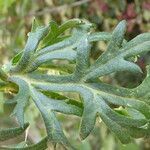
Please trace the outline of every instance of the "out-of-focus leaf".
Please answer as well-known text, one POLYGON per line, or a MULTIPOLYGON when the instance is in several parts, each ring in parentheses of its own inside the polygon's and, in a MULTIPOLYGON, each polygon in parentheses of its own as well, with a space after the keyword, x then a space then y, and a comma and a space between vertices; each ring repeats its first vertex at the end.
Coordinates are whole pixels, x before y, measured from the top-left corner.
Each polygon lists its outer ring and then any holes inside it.
POLYGON ((47 147, 47 142, 48 140, 46 136, 45 138, 44 138, 36 144, 31 145, 27 146, 28 145, 24 142, 20 143, 15 146, 13 146, 13 145, 8 147, 6 146, 1 147, 0 146, 1 150, 45 150, 47 147))
POLYGON ((0 141, 4 141, 15 137, 22 134, 27 128, 29 125, 29 123, 26 123, 26 125, 25 123, 23 127, 10 128, 6 129, 0 129, 0 141))

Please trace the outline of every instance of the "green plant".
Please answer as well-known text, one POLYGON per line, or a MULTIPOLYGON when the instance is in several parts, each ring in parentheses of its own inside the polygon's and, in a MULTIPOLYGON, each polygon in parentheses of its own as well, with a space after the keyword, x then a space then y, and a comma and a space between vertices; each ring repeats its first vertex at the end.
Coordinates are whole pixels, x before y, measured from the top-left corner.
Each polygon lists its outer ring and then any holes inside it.
MULTIPOLYGON (((150 135, 150 94, 149 90, 150 84, 150 78, 149 73, 150 67, 147 66, 147 76, 141 85, 133 89, 113 86, 102 82, 99 77, 105 76, 118 71, 129 71, 135 73, 142 72, 139 66, 132 62, 130 58, 134 57, 142 53, 150 51, 150 33, 143 33, 128 42, 123 38, 126 30, 126 22, 122 21, 119 23, 112 33, 103 32, 93 33, 92 30, 93 26, 89 23, 78 19, 72 19, 60 26, 58 26, 54 21, 50 22, 48 26, 39 26, 37 22, 34 20, 31 31, 28 35, 27 43, 23 51, 16 55, 9 64, 3 66, 0 70, 0 91, 4 91, 11 92, 15 94, 14 98, 5 101, 6 104, 16 104, 12 114, 16 117, 21 128, 10 129, 6 129, 5 136, 3 135, 4 129, 0 132, 0 139, 8 139, 14 135, 15 136, 25 130, 24 115, 24 110, 28 103, 29 98, 31 98, 39 110, 45 123, 47 135, 41 142, 31 146, 17 149, 46 149, 48 140, 52 141, 55 144, 60 143, 66 147, 71 149, 75 149, 69 142, 63 132, 61 125, 57 119, 56 114, 58 112, 70 115, 75 115, 81 117, 80 135, 81 139, 85 139, 90 133, 94 127, 96 119, 96 117, 100 117, 110 130, 119 138, 122 143, 129 143, 134 138, 139 138, 143 137, 148 138, 150 135), (92 42, 96 41, 104 41, 108 42, 107 50, 101 55, 98 58, 95 62, 91 63, 90 55, 92 42), (62 92, 74 92, 79 93, 81 97, 81 101, 74 100, 66 96, 62 92), (65 69, 58 64, 55 64, 54 59, 67 60, 71 63, 64 64, 65 69), (47 70, 52 68, 58 69, 61 75, 49 75, 47 70), (69 28, 74 28, 70 35, 65 36, 64 32, 69 28), (75 64, 73 68, 72 68, 71 64, 75 64), (55 95, 51 95, 54 91, 55 95)), ((16 148, 1 147, 4 149, 14 149, 16 148)))

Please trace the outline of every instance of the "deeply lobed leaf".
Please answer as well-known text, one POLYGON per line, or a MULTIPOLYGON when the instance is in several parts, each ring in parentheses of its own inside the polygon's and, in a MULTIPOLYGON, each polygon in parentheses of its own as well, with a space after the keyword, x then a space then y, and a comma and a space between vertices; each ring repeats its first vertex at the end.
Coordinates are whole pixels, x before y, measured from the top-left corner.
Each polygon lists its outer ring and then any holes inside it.
MULTIPOLYGON (((150 81, 149 70, 147 76, 141 85, 133 89, 117 87, 103 83, 99 78, 100 77, 119 71, 129 71, 135 73, 142 72, 139 66, 128 59, 139 54, 150 51, 150 33, 144 33, 127 42, 124 38, 126 27, 126 22, 122 21, 119 23, 112 33, 101 32, 99 33, 91 33, 91 29, 92 25, 86 22, 81 21, 78 19, 73 19, 59 26, 55 22, 51 22, 47 27, 41 27, 34 21, 33 26, 26 45, 24 51, 14 58, 9 72, 11 75, 7 80, 18 85, 19 89, 17 95, 10 101, 14 101, 17 103, 13 112, 22 127, 24 124, 24 110, 27 104, 28 99, 31 98, 40 112, 46 127, 47 133, 47 139, 52 141, 54 144, 59 143, 71 149, 74 149, 66 137, 59 121, 56 116, 57 112, 70 115, 74 115, 81 117, 80 134, 81 138, 84 139, 88 136, 95 126, 96 117, 100 117, 110 130, 119 138, 122 143, 129 143, 133 138, 150 137, 150 96, 149 92, 150 86, 150 81), (53 64, 53 60, 57 59, 64 60, 68 60, 75 64, 75 68, 71 74, 67 73, 63 75, 50 75, 45 71, 42 72, 39 68, 41 66, 48 63, 53 64), (93 63, 90 62, 91 46, 94 41, 108 41, 108 46, 105 52, 93 63), (60 95, 61 99, 53 98, 45 94, 53 92, 74 92, 80 94, 81 98, 81 102, 69 99, 66 102, 64 94, 60 95), (73 26, 75 28, 70 35, 63 39, 62 35, 66 29, 72 28, 73 26), (122 107, 122 111, 118 111, 118 107, 122 107)), ((43 149, 47 148, 45 143, 43 149)))

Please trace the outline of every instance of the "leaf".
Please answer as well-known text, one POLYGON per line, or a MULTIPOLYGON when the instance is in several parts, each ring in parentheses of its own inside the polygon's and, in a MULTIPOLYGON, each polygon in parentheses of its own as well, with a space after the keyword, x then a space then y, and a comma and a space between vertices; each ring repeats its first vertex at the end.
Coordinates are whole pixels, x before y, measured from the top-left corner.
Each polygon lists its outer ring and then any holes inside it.
POLYGON ((76 52, 75 50, 77 46, 82 38, 85 38, 85 36, 88 36, 87 31, 88 28, 86 26, 86 28, 82 30, 81 28, 76 29, 73 33, 73 36, 67 39, 62 42, 60 42, 50 46, 48 46, 39 50, 36 54, 35 57, 35 62, 33 59, 31 65, 27 67, 26 72, 30 72, 35 70, 36 69, 41 65, 44 63, 45 63, 54 59, 63 59, 72 60, 72 61, 76 59, 76 52), (80 38, 79 36, 80 34, 80 38))
MULTIPOLYGON (((65 103, 61 103, 62 102, 57 103, 54 101, 49 99, 49 100, 41 93, 40 93, 37 91, 32 87, 30 87, 31 91, 31 95, 36 105, 40 111, 42 116, 45 123, 46 128, 48 136, 48 139, 55 143, 61 143, 66 146, 68 147, 72 147, 65 136, 63 132, 60 124, 56 118, 56 116, 54 112, 51 110, 57 110, 63 109, 61 110, 67 111, 66 109, 68 109, 67 107, 65 108, 65 103), (47 102, 50 101, 50 103, 47 102), (60 105, 62 104, 62 106, 60 105)), ((72 113, 69 109, 68 111, 70 113, 72 113)), ((75 108, 75 114, 77 110, 75 108)), ((73 106, 71 110, 72 112, 73 108, 73 106)))
MULTIPOLYGON (((37 83, 39 84, 33 84, 37 86, 35 87, 38 88, 48 91, 58 91, 77 92, 81 93, 82 96, 84 100, 84 110, 82 118, 81 130, 81 134, 82 138, 85 138, 93 128, 95 123, 96 115, 98 112, 100 113, 99 109, 96 107, 100 107, 101 101, 94 98, 95 93, 99 93, 103 97, 106 99, 105 95, 109 94, 107 93, 102 94, 101 92, 96 91, 96 89, 90 89, 90 87, 85 85, 85 86, 78 84, 61 84, 61 85, 53 83, 49 84, 45 84, 41 83, 42 84, 37 83), (91 92, 92 91, 94 92, 91 92)), ((147 117, 149 118, 150 114, 147 110, 149 111, 149 107, 142 102, 130 99, 125 103, 126 100, 122 101, 124 99, 116 101, 115 97, 113 98, 112 99, 117 102, 113 104, 115 104, 126 106, 135 107, 133 108, 137 109, 147 117), (142 109, 145 108, 145 110, 142 109)), ((133 127, 138 126, 140 127, 148 123, 149 121, 146 119, 133 119, 127 118, 125 115, 124 117, 116 114, 115 117, 117 119, 122 118, 124 121, 122 125, 125 126, 129 126, 131 125, 133 127), (132 125, 131 123, 132 121, 132 125)), ((112 95, 108 96, 109 100, 109 102, 113 103, 113 101, 110 101, 111 96, 112 95)), ((114 118, 113 119, 114 121, 114 118)))
POLYGON ((141 85, 134 89, 135 94, 134 92, 134 94, 138 97, 144 97, 143 101, 145 101, 149 106, 150 104, 150 91, 149 93, 150 85, 150 66, 147 66, 147 75, 145 79, 142 83, 141 85))
MULTIPOLYGON (((133 62, 131 58, 143 53, 150 51, 150 33, 144 33, 136 37, 130 41, 126 41, 124 37, 126 29, 126 22, 122 21, 119 23, 112 33, 103 32, 95 33, 91 33, 91 24, 74 19, 59 26, 54 22, 50 22, 50 26, 41 27, 40 28, 36 22, 33 23, 32 31, 29 36, 26 46, 20 59, 16 56, 14 60, 19 62, 14 66, 11 66, 9 73, 10 74, 9 81, 15 83, 19 86, 18 92, 13 99, 17 102, 14 112, 22 126, 24 122, 23 115, 27 100, 31 97, 36 106, 39 110, 45 123, 48 139, 55 144, 59 143, 70 149, 74 149, 64 134, 60 122, 56 116, 56 112, 69 115, 75 115, 81 118, 80 133, 81 139, 85 139, 94 128, 97 117, 100 117, 109 129, 111 131, 116 135, 121 142, 126 144, 132 141, 133 138, 150 137, 150 97, 149 90, 150 88, 149 67, 147 69, 147 76, 140 86, 130 89, 116 86, 103 83, 99 78, 103 76, 120 71, 129 71, 135 73, 139 72, 142 73, 141 68, 133 62), (69 60, 68 65, 70 62, 76 67, 69 71, 64 71, 63 75, 52 75, 47 71, 54 66, 53 61, 57 59, 62 60, 69 60), (91 44, 96 41, 104 41, 108 42, 108 46, 105 52, 101 55, 93 62, 90 57, 91 53, 91 44), (65 96, 66 91, 67 92, 79 93, 81 102, 77 101, 65 96), (64 31, 73 27, 75 28, 67 38, 63 38, 64 31), (46 64, 46 70, 41 71, 41 68, 46 64), (38 45, 40 41, 42 45, 38 45), (59 92, 63 92, 62 96, 59 92), (119 108, 123 108, 120 112, 119 108)), ((56 68, 61 71, 61 64, 54 67, 56 68)))
POLYGON ((24 132, 27 128, 29 125, 29 123, 27 123, 23 125, 23 127, 10 128, 6 129, 0 129, 0 141, 4 141, 15 137, 22 134, 23 132, 24 134, 24 132))
POLYGON ((49 98, 40 92, 39 92, 34 89, 34 92, 32 89, 31 92, 33 91, 34 95, 36 94, 38 97, 38 99, 42 100, 41 102, 43 107, 46 107, 47 111, 49 109, 52 111, 61 112, 65 114, 73 114, 79 116, 83 115, 82 114, 82 109, 79 109, 79 106, 76 106, 74 102, 70 100, 70 105, 68 100, 67 104, 65 100, 58 100, 50 98, 49 98))
POLYGON ((81 20, 79 19, 72 19, 68 21, 67 21, 63 24, 60 26, 58 26, 56 22, 52 21, 50 23, 51 30, 50 31, 47 36, 46 36, 42 42, 43 47, 45 47, 54 43, 55 43, 55 42, 62 33, 64 33, 64 31, 70 28, 76 27, 85 23, 81 20))
POLYGON ((3 70, 4 69, 0 68, 0 79, 6 81, 7 81, 8 76, 7 75, 3 70))
MULTIPOLYGON (((87 74, 84 78, 84 80, 87 80, 92 78, 96 78, 100 76, 102 76, 118 71, 130 71, 134 73, 138 72, 142 72, 140 68, 135 64, 131 62, 124 60, 124 58, 132 57, 130 56, 141 54, 139 53, 149 51, 150 41, 146 41, 148 40, 147 38, 150 34, 146 36, 145 40, 143 40, 143 36, 141 36, 142 44, 136 43, 135 41, 139 41, 139 38, 135 38, 135 40, 133 38, 134 43, 132 47, 130 46, 130 42, 126 44, 122 49, 121 47, 121 42, 123 42, 123 37, 121 40, 120 36, 121 37, 120 27, 121 28, 125 28, 124 22, 121 22, 116 28, 112 36, 112 38, 108 47, 108 50, 99 57, 93 65, 87 70, 86 74, 87 74), (116 39, 118 39, 121 41, 118 41, 116 39), (120 50, 117 49, 121 48, 120 50), (115 39, 117 41, 115 42, 115 39)), ((122 32, 122 37, 124 33, 125 32, 122 32)), ((121 29, 123 30, 125 29, 121 29)))
MULTIPOLYGON (((112 35, 112 38, 109 44, 108 49, 105 53, 100 56, 95 63, 90 66, 89 59, 89 54, 90 50, 88 40, 84 37, 80 42, 77 48, 77 56, 76 67, 75 71, 71 76, 76 79, 72 82, 68 80, 69 76, 57 76, 57 79, 53 78, 56 76, 48 76, 46 81, 51 83, 38 82, 34 82, 33 85, 37 88, 48 91, 69 92, 75 92, 80 93, 83 99, 84 104, 84 108, 81 125, 81 130, 80 134, 83 139, 87 137, 94 127, 95 121, 98 113, 102 119, 106 124, 117 136, 123 143, 127 143, 131 141, 132 137, 130 134, 129 127, 136 129, 138 135, 138 129, 143 128, 141 127, 147 125, 149 126, 150 106, 145 103, 140 99, 136 98, 136 94, 133 99, 133 90, 126 89, 122 88, 116 88, 117 91, 121 91, 116 94, 111 86, 100 83, 85 83, 94 78, 108 74, 116 71, 125 70, 134 71, 132 72, 140 71, 139 67, 133 63, 126 60, 124 60, 124 56, 133 56, 136 49, 136 55, 141 52, 150 50, 148 49, 149 41, 147 43, 147 38, 145 38, 146 42, 145 40, 139 47, 138 43, 134 45, 128 50, 124 51, 129 44, 127 42, 122 49, 123 36, 125 29, 125 22, 121 22, 116 28, 112 35), (143 119, 135 119, 130 116, 129 117, 119 114, 111 109, 106 103, 113 104, 120 106, 126 107, 130 107, 135 109, 144 115, 146 117, 143 119), (100 86, 100 89, 92 85, 100 86), (124 92, 128 93, 124 96, 124 92), (112 54, 114 55, 109 55, 109 53, 112 54), (109 91, 106 90, 109 89, 109 91)), ((148 126, 145 130, 149 131, 148 126)), ((41 80, 45 79, 42 76, 41 80)))
POLYGON ((20 59, 23 53, 23 51, 20 52, 14 56, 11 62, 12 62, 12 65, 16 65, 20 59))
POLYGON ((17 146, 12 146, 8 147, 2 146, 4 147, 1 147, 0 146, 1 150, 45 150, 47 147, 47 142, 48 140, 46 136, 45 138, 44 138, 36 144, 31 145, 27 146, 24 146, 24 144, 20 146, 22 146, 23 147, 18 147, 18 143, 17 146))
POLYGON ((88 41, 92 42, 99 41, 107 41, 111 40, 112 36, 112 34, 107 32, 100 32, 96 33, 91 33, 89 37, 88 36, 88 41))
POLYGON ((31 55, 33 55, 37 48, 39 43, 44 37, 48 33, 49 29, 49 25, 47 26, 42 26, 38 27, 40 26, 37 27, 36 23, 34 20, 32 26, 32 30, 28 35, 28 39, 24 49, 24 51, 22 55, 22 56, 19 61, 11 70, 14 72, 18 72, 18 71, 20 72, 24 70, 28 64, 31 58, 31 55))
POLYGON ((21 126, 25 125, 24 124, 24 110, 27 104, 27 100, 28 101, 30 96, 29 94, 29 90, 28 85, 24 80, 19 77, 10 77, 9 80, 15 83, 19 86, 19 91, 15 97, 12 99, 8 101, 13 102, 17 101, 15 102, 17 103, 13 111, 12 115, 15 115, 16 116, 18 121, 21 126))

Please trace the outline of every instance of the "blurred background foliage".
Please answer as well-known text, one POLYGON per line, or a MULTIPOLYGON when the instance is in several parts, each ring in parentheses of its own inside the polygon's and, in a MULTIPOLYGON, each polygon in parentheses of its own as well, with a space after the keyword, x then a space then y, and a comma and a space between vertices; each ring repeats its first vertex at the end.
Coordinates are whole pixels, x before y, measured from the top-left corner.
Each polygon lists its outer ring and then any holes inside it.
MULTIPOLYGON (((80 18, 88 20, 90 22, 94 23, 97 31, 112 31, 112 30, 120 20, 124 19, 127 20, 127 30, 126 39, 129 40, 141 33, 146 32, 150 32, 150 0, 0 0, 0 65, 7 63, 14 55, 22 50, 26 41, 27 37, 27 33, 30 32, 32 20, 35 16, 41 24, 48 24, 49 20, 54 20, 60 24, 65 21, 72 18, 80 18)), ((133 141, 133 143, 127 145, 123 145, 108 131, 103 123, 96 126, 92 133, 85 141, 81 142, 78 136, 79 118, 71 116, 65 116, 59 115, 60 120, 64 127, 65 133, 69 138, 72 143, 77 146, 79 150, 146 150, 150 149, 150 139, 146 141, 144 139, 140 139, 133 141)), ((134 58, 137 64, 142 68, 144 74, 138 74, 134 75, 128 72, 121 72, 107 76, 102 79, 104 82, 117 85, 131 88, 135 87, 141 83, 146 74, 146 64, 150 63, 150 53, 146 53, 141 57, 134 58)), ((44 125, 43 124, 39 113, 32 102, 26 110, 25 117, 31 124, 28 134, 28 143, 34 143, 40 140, 41 137, 45 135, 44 125)), ((9 107, 3 105, 3 97, 8 97, 12 95, 4 94, 0 93, 0 127, 12 127, 12 124, 16 124, 16 122, 12 117, 5 117, 10 114, 10 110, 12 110, 13 106, 9 107)), ((106 49, 107 43, 103 42, 94 43, 92 48, 93 50, 91 56, 94 60, 99 55, 106 49)), ((4 142, 0 144, 11 144, 18 143, 22 140, 26 140, 25 135, 18 138, 11 140, 6 143, 4 142)), ((59 150, 63 149, 62 147, 58 147, 59 150)), ((76 98, 78 96, 74 95, 72 96, 76 98)), ((96 120, 99 122, 101 120, 96 120)))

